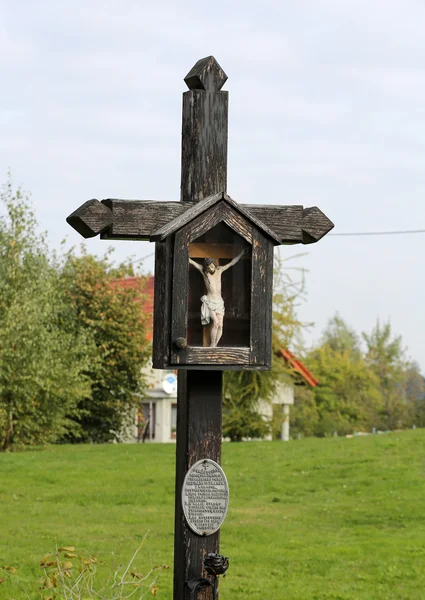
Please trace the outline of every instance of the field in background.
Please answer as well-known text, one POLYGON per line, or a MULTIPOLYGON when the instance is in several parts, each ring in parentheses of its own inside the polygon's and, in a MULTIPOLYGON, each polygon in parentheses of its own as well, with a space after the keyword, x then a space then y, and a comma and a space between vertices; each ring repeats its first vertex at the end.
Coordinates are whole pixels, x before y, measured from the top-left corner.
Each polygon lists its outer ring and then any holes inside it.
MULTIPOLYGON (((230 509, 221 534, 221 551, 230 557, 229 575, 220 583, 220 600, 281 600, 363 599, 372 600, 425 599, 425 429, 350 439, 309 439, 287 443, 275 442, 224 444, 222 461, 230 486, 230 509)), ((150 534, 136 563, 137 571, 146 572, 151 564, 168 563, 172 568, 174 481, 174 446, 146 445, 58 446, 36 451, 0 455, 0 565, 18 566, 17 578, 27 589, 40 578, 39 559, 58 545, 73 545, 98 557, 105 565, 128 560, 148 530, 150 534)), ((171 569, 161 576, 157 598, 171 600, 172 574, 171 569)), ((0 599, 25 598, 23 591, 6 581, 0 585, 0 599)))

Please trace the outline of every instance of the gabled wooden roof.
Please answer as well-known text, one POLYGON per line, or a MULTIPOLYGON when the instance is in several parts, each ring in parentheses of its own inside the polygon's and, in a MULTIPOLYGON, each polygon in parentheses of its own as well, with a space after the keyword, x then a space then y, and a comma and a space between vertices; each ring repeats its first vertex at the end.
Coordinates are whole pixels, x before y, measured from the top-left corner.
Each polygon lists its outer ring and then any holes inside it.
POLYGON ((250 212, 246 207, 246 205, 242 206, 237 203, 224 191, 208 197, 198 202, 182 214, 178 216, 152 234, 150 238, 151 241, 161 241, 177 231, 203 213, 221 201, 226 203, 254 225, 267 236, 272 239, 274 244, 281 244, 281 237, 268 226, 250 212))

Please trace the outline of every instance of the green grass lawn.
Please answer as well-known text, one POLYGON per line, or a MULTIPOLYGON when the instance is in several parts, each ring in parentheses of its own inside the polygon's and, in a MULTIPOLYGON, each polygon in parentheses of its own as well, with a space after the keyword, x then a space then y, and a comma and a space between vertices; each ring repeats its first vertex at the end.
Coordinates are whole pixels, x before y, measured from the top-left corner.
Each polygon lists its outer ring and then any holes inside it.
MULTIPOLYGON (((220 600, 259 599, 319 600, 324 599, 425 599, 425 429, 377 436, 348 439, 310 439, 285 443, 276 442, 224 444, 222 463, 230 485, 230 509, 221 532, 221 552, 230 557, 229 574, 220 584, 220 600)), ((0 455, 0 565, 19 566, 17 577, 27 588, 40 577, 39 559, 58 545, 73 545, 96 556, 106 564, 112 563, 116 554, 123 563, 128 560, 148 530, 150 534, 137 561, 137 569, 146 571, 150 564, 173 563, 174 446, 169 445, 56 446, 42 450, 0 455)), ((172 598, 172 573, 171 569, 162 573, 157 598, 172 598)), ((0 598, 17 600, 26 596, 7 579, 0 587, 0 598)))

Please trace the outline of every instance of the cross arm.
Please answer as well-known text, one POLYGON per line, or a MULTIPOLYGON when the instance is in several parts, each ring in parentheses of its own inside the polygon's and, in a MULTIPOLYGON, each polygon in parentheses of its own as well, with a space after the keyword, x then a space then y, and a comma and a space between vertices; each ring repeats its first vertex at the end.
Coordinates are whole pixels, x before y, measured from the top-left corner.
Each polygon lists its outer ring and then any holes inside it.
MULTIPOLYGON (((85 238, 93 237, 100 234, 101 239, 119 239, 150 240, 152 234, 172 220, 181 215, 196 204, 191 202, 176 202, 109 199, 100 201, 96 200, 90 200, 82 205, 67 218, 67 222, 79 233, 85 238)), ((241 206, 279 235, 282 244, 294 244, 298 243, 307 244, 317 242, 333 228, 333 224, 320 209, 316 207, 304 208, 300 205, 260 205, 246 204, 241 206)))

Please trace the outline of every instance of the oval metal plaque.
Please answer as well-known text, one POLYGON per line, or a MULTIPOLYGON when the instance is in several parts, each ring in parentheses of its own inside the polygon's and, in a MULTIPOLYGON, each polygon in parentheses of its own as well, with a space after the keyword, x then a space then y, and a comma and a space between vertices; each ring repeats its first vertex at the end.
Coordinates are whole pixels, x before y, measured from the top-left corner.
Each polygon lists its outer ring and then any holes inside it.
POLYGON ((224 471, 216 462, 210 459, 202 459, 194 464, 187 473, 184 480, 182 490, 182 502, 184 514, 188 525, 192 531, 199 535, 208 536, 218 531, 225 519, 228 510, 229 500, 229 486, 224 471))

